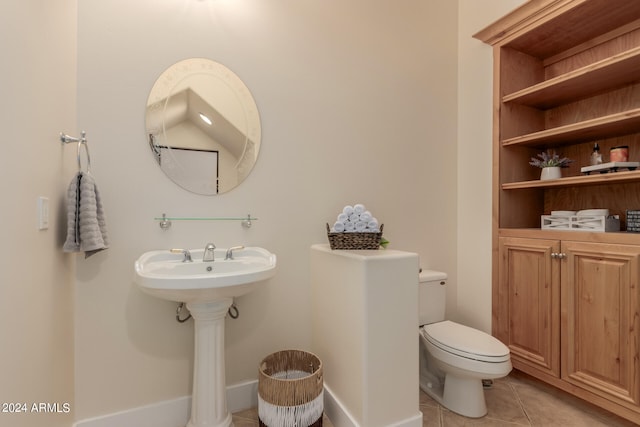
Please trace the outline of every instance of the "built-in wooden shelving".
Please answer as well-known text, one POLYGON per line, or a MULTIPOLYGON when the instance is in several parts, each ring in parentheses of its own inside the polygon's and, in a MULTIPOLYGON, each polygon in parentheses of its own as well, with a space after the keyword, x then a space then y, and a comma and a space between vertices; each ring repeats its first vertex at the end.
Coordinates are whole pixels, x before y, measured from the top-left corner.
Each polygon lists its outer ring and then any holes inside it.
POLYGON ((510 347, 514 367, 640 425, 640 366, 628 362, 640 359, 637 315, 640 301, 637 284, 640 279, 640 233, 626 232, 628 210, 640 210, 640 169, 579 175, 581 168, 590 165, 592 153, 597 143, 605 163, 609 162, 612 147, 628 146, 629 161, 640 162, 640 0, 531 0, 473 36, 494 47, 493 140, 492 331, 510 347), (541 229, 541 216, 556 210, 578 210, 605 208, 620 220, 620 232, 607 232, 541 229), (539 171, 529 166, 530 158, 547 149, 575 160, 565 172, 568 176, 552 180, 538 180, 539 171), (593 342, 611 346, 610 359, 603 357, 589 345, 593 342), (624 274, 604 273, 606 269, 625 261, 624 274), (613 317, 617 323, 605 328, 591 328, 595 323, 603 324, 613 317))
POLYGON ((589 165, 595 144, 599 146, 604 162, 609 162, 611 148, 628 146, 629 161, 640 162, 640 0, 531 0, 473 36, 494 47, 493 222, 492 260, 493 264, 492 311, 493 333, 510 347, 514 367, 640 425, 640 366, 603 358, 586 344, 599 339, 601 343, 614 343, 611 354, 617 354, 618 361, 639 360, 637 314, 640 304, 638 263, 640 259, 640 233, 626 232, 627 211, 640 209, 640 169, 579 175, 581 168, 589 165), (578 210, 605 208, 620 219, 620 232, 607 232, 541 229, 541 216, 556 210, 578 210), (529 166, 530 159, 546 149, 575 160, 561 179, 538 180, 539 171, 529 166), (605 269, 622 260, 622 252, 630 257, 624 274, 604 274, 605 269), (574 332, 611 318, 621 322, 611 327, 582 334, 574 332), (589 301, 582 298, 585 291, 589 293, 589 301))

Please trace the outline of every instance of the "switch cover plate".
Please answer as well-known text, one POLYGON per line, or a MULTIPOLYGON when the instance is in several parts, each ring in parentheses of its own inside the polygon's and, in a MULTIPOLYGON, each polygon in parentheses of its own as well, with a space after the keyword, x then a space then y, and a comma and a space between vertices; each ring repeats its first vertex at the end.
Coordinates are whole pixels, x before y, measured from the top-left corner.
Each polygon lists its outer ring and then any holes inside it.
POLYGON ((49 197, 40 196, 38 199, 38 229, 43 230, 48 229, 49 225, 49 197))

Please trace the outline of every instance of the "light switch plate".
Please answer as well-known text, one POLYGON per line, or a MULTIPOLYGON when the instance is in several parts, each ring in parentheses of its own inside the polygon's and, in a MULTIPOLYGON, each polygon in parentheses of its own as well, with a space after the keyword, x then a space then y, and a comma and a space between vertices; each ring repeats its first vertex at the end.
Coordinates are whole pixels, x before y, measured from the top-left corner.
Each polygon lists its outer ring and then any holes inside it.
POLYGON ((48 229, 49 225, 49 197, 40 196, 38 199, 38 229, 43 230, 48 229))

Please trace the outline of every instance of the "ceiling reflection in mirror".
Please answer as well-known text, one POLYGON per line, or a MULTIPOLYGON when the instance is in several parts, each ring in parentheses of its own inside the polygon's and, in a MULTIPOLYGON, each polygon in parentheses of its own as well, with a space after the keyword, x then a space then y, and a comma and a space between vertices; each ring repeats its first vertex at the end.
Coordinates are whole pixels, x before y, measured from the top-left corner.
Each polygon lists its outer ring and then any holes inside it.
POLYGON ((166 176, 182 188, 198 194, 213 195, 229 191, 241 183, 250 173, 257 159, 260 147, 261 131, 259 115, 256 104, 249 90, 238 76, 222 64, 204 58, 193 58, 178 62, 162 73, 153 86, 147 102, 145 119, 147 140, 154 158, 166 176))

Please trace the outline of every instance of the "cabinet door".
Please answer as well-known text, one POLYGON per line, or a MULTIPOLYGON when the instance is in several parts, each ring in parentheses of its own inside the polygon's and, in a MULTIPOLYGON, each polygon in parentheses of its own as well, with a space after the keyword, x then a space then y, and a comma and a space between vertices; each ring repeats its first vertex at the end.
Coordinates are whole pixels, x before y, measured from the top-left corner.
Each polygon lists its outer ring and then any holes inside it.
POLYGON ((565 255, 562 266, 562 377, 568 382, 621 403, 640 404, 640 361, 639 357, 640 315, 638 282, 640 270, 640 246, 562 241, 562 251, 565 255))
POLYGON ((528 367, 559 377, 560 373, 560 359, 559 355, 560 339, 560 301, 560 281, 559 262, 551 256, 559 251, 560 241, 552 240, 504 237, 499 239, 499 270, 497 300, 494 304, 497 316, 497 337, 509 347, 514 367, 522 369, 528 367))

